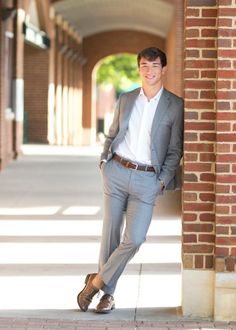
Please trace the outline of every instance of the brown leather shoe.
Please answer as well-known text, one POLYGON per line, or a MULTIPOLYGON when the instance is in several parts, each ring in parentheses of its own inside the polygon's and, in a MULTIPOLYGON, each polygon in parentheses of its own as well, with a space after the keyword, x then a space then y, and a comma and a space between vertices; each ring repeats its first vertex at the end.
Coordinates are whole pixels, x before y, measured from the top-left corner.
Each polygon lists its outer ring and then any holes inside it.
POLYGON ((103 314, 110 313, 114 308, 115 310, 115 303, 114 298, 113 296, 108 294, 104 294, 100 300, 100 301, 95 310, 96 313, 100 313, 103 314))
POLYGON ((97 274, 96 273, 92 273, 87 275, 85 280, 85 284, 86 284, 83 290, 79 293, 77 297, 77 301, 79 306, 82 311, 86 312, 92 300, 92 299, 95 295, 95 294, 99 292, 99 290, 92 285, 92 282, 94 278, 97 274))

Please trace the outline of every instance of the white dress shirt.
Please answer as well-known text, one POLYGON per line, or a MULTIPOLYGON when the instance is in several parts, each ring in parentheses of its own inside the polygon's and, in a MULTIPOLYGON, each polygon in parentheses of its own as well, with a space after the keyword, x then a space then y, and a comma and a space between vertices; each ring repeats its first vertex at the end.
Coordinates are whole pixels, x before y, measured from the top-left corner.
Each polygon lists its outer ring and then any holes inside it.
POLYGON ((135 102, 129 122, 127 131, 124 140, 120 144, 115 151, 120 156, 130 160, 136 162, 144 164, 151 165, 151 131, 153 120, 163 89, 163 86, 154 97, 148 100, 144 93, 143 89, 141 87, 140 93, 135 102))

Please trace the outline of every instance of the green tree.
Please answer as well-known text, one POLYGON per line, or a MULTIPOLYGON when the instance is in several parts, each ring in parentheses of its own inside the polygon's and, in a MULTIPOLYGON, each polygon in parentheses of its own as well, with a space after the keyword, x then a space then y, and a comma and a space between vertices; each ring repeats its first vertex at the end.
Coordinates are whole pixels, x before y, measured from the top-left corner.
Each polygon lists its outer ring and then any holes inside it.
POLYGON ((100 85, 112 84, 118 93, 128 90, 132 85, 136 85, 140 83, 139 76, 137 68, 137 62, 136 55, 128 54, 124 53, 126 54, 111 55, 105 58, 98 69, 97 74, 97 83, 100 85))

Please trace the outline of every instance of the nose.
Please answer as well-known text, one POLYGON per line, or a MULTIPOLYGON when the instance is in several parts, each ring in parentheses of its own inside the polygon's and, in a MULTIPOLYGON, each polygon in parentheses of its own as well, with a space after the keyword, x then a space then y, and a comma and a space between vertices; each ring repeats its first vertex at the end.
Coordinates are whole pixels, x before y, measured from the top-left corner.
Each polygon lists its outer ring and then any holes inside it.
POLYGON ((148 66, 146 69, 146 71, 147 73, 151 73, 152 71, 152 67, 148 66))

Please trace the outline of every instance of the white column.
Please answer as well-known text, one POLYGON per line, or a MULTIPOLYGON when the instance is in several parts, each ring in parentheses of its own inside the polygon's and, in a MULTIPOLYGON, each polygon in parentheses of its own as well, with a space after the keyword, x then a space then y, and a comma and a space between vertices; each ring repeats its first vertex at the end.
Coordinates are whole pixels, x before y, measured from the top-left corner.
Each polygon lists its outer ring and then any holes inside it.
POLYGON ((19 122, 23 122, 24 116, 24 80, 22 79, 14 79, 13 82, 13 111, 15 115, 15 120, 19 122))
POLYGON ((182 305, 183 315, 190 317, 213 317, 214 311, 214 297, 215 275, 215 270, 183 270, 182 275, 182 305))
POLYGON ((215 320, 222 321, 236 321, 236 273, 234 272, 225 273, 216 273, 215 282, 215 303, 214 314, 215 320))

